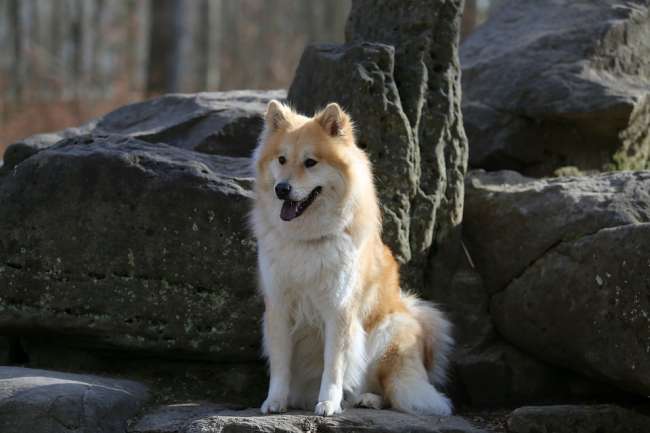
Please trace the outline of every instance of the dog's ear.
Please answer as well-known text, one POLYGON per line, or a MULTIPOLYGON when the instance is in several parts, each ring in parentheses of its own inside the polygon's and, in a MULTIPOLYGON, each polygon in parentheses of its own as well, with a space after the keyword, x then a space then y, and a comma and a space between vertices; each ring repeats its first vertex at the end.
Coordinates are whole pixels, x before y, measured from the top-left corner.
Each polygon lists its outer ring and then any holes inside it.
POLYGON ((337 103, 329 103, 317 116, 317 122, 321 125, 328 135, 333 137, 346 135, 348 133, 351 123, 349 116, 347 115, 337 103))
POLYGON ((287 129, 289 127, 289 123, 288 116, 289 118, 288 108, 278 101, 276 100, 271 100, 268 104, 265 116, 265 121, 267 126, 271 131, 275 131, 283 129, 287 129))

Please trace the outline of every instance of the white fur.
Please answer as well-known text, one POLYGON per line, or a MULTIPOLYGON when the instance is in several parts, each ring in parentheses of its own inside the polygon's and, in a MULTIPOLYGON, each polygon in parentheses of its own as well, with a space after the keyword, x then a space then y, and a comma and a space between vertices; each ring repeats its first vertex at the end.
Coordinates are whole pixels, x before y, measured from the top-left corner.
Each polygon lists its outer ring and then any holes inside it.
POLYGON ((264 347, 271 365, 271 382, 268 399, 262 408, 262 412, 275 412, 274 407, 285 409, 290 397, 292 405, 302 408, 314 408, 316 396, 321 404, 316 410, 318 414, 329 415, 340 412, 343 395, 344 378, 347 385, 351 386, 360 381, 362 376, 365 335, 360 324, 350 324, 345 329, 340 314, 356 284, 354 270, 356 258, 351 239, 347 236, 336 237, 316 244, 283 239, 277 231, 269 231, 266 236, 259 238, 259 264, 262 290, 267 300, 267 310, 265 317, 264 347), (343 334, 347 332, 348 328, 354 328, 349 339, 343 334), (320 390, 313 389, 322 375, 320 390), (289 377, 289 370, 293 371, 293 376, 289 377), (282 367, 273 367, 279 363, 282 367))

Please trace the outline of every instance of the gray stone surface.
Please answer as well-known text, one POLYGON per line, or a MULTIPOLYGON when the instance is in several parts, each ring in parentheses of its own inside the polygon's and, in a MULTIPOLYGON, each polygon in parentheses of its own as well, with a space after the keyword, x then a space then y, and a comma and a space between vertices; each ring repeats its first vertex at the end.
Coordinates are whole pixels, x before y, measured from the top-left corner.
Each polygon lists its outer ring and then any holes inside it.
POLYGON ((10 340, 8 337, 0 336, 0 365, 8 365, 10 362, 10 354, 11 350, 10 346, 11 346, 10 340))
POLYGON ((648 295, 650 216, 650 172, 619 172, 590 177, 535 180, 510 172, 486 173, 472 172, 467 178, 467 203, 463 230, 469 252, 485 281, 490 297, 490 314, 500 334, 509 342, 539 359, 609 383, 622 389, 648 395, 650 371, 650 299, 648 295))
POLYGON ((0 314, 0 333, 7 329, 16 334, 56 336, 64 343, 81 347, 133 350, 154 353, 166 357, 236 361, 250 361, 259 359, 259 323, 262 307, 256 292, 255 269, 255 245, 246 224, 252 194, 248 159, 202 154, 160 143, 152 143, 117 135, 87 135, 65 140, 19 163, 0 183, 0 280, 2 303, 0 314))
POLYGON ((534 0, 514 0, 506 3, 492 14, 489 20, 466 39, 461 48, 464 119, 471 148, 469 165, 488 169, 515 169, 531 175, 547 175, 563 167, 571 166, 581 170, 626 169, 642 169, 648 167, 650 154, 650 136, 646 133, 650 118, 650 13, 645 0, 557 0, 550 2, 534 0))
POLYGON ((249 90, 223 92, 211 92, 192 94, 170 94, 142 102, 129 104, 77 128, 71 128, 57 132, 32 136, 11 145, 7 149, 4 156, 5 165, 1 170, 8 171, 19 162, 63 139, 89 133, 102 134, 120 134, 152 143, 161 142, 174 146, 206 153, 237 157, 245 157, 250 156, 255 146, 263 124, 262 117, 268 102, 272 99, 284 99, 287 93, 282 90, 263 91, 249 90))
POLYGON ((623 388, 645 396, 650 395, 650 222, 604 229, 576 240, 562 242, 538 260, 504 290, 493 297, 491 311, 498 329, 511 342, 542 359, 609 382, 623 388))
POLYGON ((237 432, 241 433, 278 432, 307 433, 316 431, 326 433, 349 433, 361 431, 372 433, 479 433, 484 431, 473 427, 467 421, 459 417, 425 417, 408 415, 397 412, 384 410, 349 409, 341 415, 333 417, 318 417, 306 412, 294 412, 278 415, 260 415, 259 409, 235 410, 222 410, 214 406, 206 406, 186 405, 185 407, 173 406, 164 407, 146 415, 130 429, 130 433, 206 433, 237 432))
POLYGON ((631 410, 612 405, 561 405, 559 406, 531 406, 519 408, 510 414, 507 421, 507 428, 510 433, 537 433, 542 432, 559 433, 643 433, 650 430, 650 417, 641 414, 631 410))
POLYGON ((35 368, 83 372, 95 372, 116 377, 127 377, 148 384, 154 401, 159 404, 201 400, 206 401, 226 402, 249 407, 259 405, 265 399, 268 389, 268 367, 261 359, 250 362, 215 362, 182 358, 176 353, 166 353, 153 357, 148 353, 133 349, 128 351, 120 350, 108 350, 87 345, 81 346, 77 336, 58 336, 54 339, 46 335, 30 335, 19 338, 21 345, 28 357, 28 367, 35 368))
POLYGON ((208 402, 172 404, 159 407, 152 411, 145 414, 130 430, 130 432, 149 433, 182 433, 192 422, 206 418, 227 410, 233 410, 224 405, 210 403, 208 402))
POLYGON ((467 144, 462 124, 458 58, 458 43, 461 7, 458 1, 431 2, 419 0, 398 1, 354 0, 346 28, 347 46, 324 45, 308 47, 301 60, 287 98, 300 111, 311 113, 334 100, 349 111, 357 127, 359 145, 367 150, 375 167, 378 190, 384 213, 384 239, 405 265, 403 269, 405 283, 410 287, 422 290, 422 269, 429 259, 431 248, 444 242, 458 225, 462 216, 463 182, 467 157, 467 144))
POLYGON ((147 387, 136 382, 85 375, 69 374, 50 371, 10 367, 0 367, 0 431, 7 433, 120 433, 126 432, 127 421, 135 415, 148 398, 147 387))
POLYGON ((494 408, 509 407, 525 404, 540 404, 554 402, 579 401, 598 399, 610 400, 620 397, 623 393, 603 384, 588 379, 569 370, 553 366, 514 347, 501 339, 496 338, 488 344, 467 349, 461 348, 455 352, 453 360, 454 369, 452 375, 459 401, 470 407, 479 408, 494 408))
POLYGON ((466 188, 467 193, 463 232, 469 251, 481 274, 489 291, 493 293, 502 289, 548 251, 562 241, 575 240, 604 228, 644 222, 650 222, 650 172, 629 172, 611 173, 590 177, 547 179, 536 180, 522 176, 514 172, 484 172, 479 170, 471 172, 467 177, 466 188))

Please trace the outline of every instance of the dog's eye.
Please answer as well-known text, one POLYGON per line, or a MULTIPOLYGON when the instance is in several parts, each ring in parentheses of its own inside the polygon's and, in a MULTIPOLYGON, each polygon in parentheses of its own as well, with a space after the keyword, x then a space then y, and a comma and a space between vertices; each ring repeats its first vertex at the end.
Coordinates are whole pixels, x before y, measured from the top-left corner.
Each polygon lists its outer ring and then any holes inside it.
POLYGON ((282 165, 284 165, 286 162, 286 158, 284 156, 280 156, 278 159, 279 163, 282 165))
POLYGON ((315 166, 315 165, 319 162, 313 159, 309 158, 304 161, 305 168, 306 166, 307 168, 315 166))

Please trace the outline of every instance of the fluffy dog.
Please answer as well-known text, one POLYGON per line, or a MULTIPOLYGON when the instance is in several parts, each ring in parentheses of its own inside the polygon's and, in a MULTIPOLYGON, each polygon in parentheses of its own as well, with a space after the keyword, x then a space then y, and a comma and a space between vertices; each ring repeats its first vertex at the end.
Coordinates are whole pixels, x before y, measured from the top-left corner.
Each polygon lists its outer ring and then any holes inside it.
POLYGON ((264 129, 254 156, 256 175, 256 198, 251 220, 257 240, 260 284, 265 303, 263 330, 265 352, 270 364, 270 382, 268 397, 261 407, 262 413, 286 412, 287 407, 315 410, 315 414, 328 416, 341 412, 345 394, 345 404, 376 408, 389 407, 412 414, 449 415, 452 409, 449 399, 435 388, 444 381, 447 358, 452 342, 449 323, 436 307, 400 290, 398 264, 381 239, 380 211, 368 156, 356 145, 351 118, 334 102, 312 118, 300 115, 278 101, 270 101, 266 112, 264 129))

